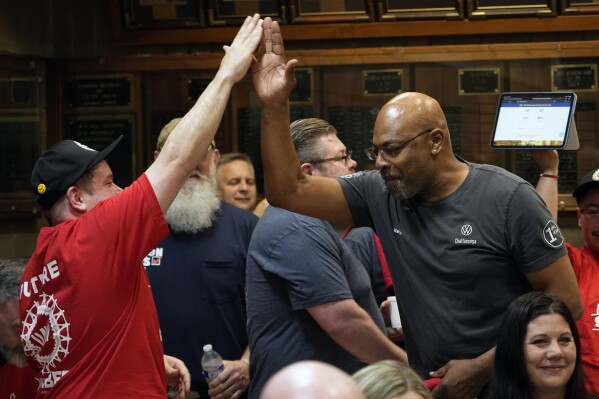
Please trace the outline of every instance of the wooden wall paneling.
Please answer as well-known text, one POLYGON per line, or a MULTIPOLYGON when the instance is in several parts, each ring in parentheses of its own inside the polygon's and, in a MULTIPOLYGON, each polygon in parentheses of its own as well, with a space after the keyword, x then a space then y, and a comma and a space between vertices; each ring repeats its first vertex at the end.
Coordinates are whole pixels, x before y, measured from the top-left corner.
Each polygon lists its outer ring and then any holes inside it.
POLYGON ((120 6, 119 10, 122 17, 122 21, 118 21, 123 24, 125 29, 130 30, 165 28, 200 27, 204 26, 205 14, 204 1, 200 0, 155 0, 148 2, 141 0, 120 0, 120 6))
POLYGON ((116 165, 114 170, 115 180, 120 186, 127 186, 146 168, 143 163, 144 147, 144 136, 141 116, 142 102, 141 77, 139 73, 72 73, 66 72, 62 83, 61 110, 63 108, 60 137, 56 137, 56 141, 67 138, 74 138, 94 148, 98 148, 108 145, 110 140, 120 131, 125 137, 118 149, 127 148, 128 152, 117 154, 112 157, 112 162, 116 165))
POLYGON ((508 17, 529 16, 533 15, 539 17, 553 17, 557 16, 557 0, 546 0, 542 1, 526 0, 467 0, 467 17, 472 19, 492 17, 508 17))
POLYGON ((373 0, 290 0, 289 9, 290 23, 294 24, 303 23, 319 23, 342 22, 371 22, 375 20, 374 7, 373 0))
POLYGON ((224 152, 242 152, 248 154, 252 160, 254 167, 256 179, 256 185, 259 193, 264 193, 264 185, 263 170, 260 147, 260 101, 254 89, 251 74, 248 73, 243 79, 234 86, 231 101, 231 126, 230 137, 231 147, 224 152))
POLYGON ((588 170, 599 168, 599 119, 597 113, 597 105, 599 101, 599 92, 581 92, 577 93, 577 107, 575 115, 575 119, 580 143, 580 148, 577 152, 578 158, 578 178, 581 178, 588 170))
POLYGON ((425 93, 436 99, 444 110, 448 123, 454 152, 463 156, 469 161, 495 164, 503 167, 505 163, 502 154, 491 150, 489 146, 490 134, 498 95, 459 95, 459 69, 466 68, 479 68, 483 69, 496 68, 504 69, 503 63, 494 62, 465 62, 459 63, 415 64, 414 69, 414 90, 425 93))
POLYGON ((208 17, 208 25, 212 27, 225 26, 240 26, 248 15, 259 13, 262 18, 269 17, 283 24, 287 23, 287 0, 208 0, 209 2, 207 13, 208 17))
POLYGON ((337 129, 341 139, 347 147, 353 151, 352 157, 358 162, 357 170, 374 168, 374 163, 368 160, 364 153, 364 149, 372 145, 372 137, 375 120, 381 107, 393 97, 395 93, 365 94, 364 87, 364 71, 372 71, 394 69, 401 69, 403 73, 403 91, 409 90, 411 72, 409 66, 396 64, 388 65, 375 64, 371 65, 358 65, 322 68, 323 118, 333 125, 337 129))
POLYGON ((184 75, 179 72, 149 72, 143 74, 143 97, 144 101, 143 114, 143 127, 144 147, 143 162, 146 167, 153 161, 153 154, 156 147, 157 138, 161 130, 168 122, 174 118, 183 116, 187 108, 187 96, 186 87, 183 83, 184 75))
POLYGON ((436 0, 424 2, 420 0, 376 0, 377 19, 381 21, 406 20, 409 19, 449 19, 447 20, 463 19, 465 14, 464 5, 464 0, 449 1, 445 0, 436 0))
POLYGON ((590 14, 595 13, 599 13, 599 1, 595 0, 578 1, 566 0, 559 0, 560 13, 566 15, 590 14))
POLYGON ((31 171, 37 157, 45 144, 46 133, 45 62, 34 57, 18 57, 0 56, 0 196, 0 220, 11 219, 32 219, 38 216, 31 191, 30 182, 31 171))

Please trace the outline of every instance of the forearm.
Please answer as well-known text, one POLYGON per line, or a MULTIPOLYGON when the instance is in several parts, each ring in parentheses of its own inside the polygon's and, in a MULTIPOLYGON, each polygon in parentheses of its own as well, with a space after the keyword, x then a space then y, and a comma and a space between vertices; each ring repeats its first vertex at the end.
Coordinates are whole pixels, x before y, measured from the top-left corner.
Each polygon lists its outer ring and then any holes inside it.
POLYGON ((390 341, 376 325, 366 311, 361 308, 352 300, 347 300, 328 305, 322 305, 315 313, 313 309, 309 310, 311 314, 333 340, 351 354, 365 363, 371 363, 386 359, 395 359, 407 364, 407 355, 405 351, 390 341))
POLYGON ((336 331, 332 332, 332 339, 355 357, 368 364, 387 359, 393 359, 398 360, 407 365, 408 361, 406 352, 391 341, 381 332, 370 318, 366 314, 366 317, 356 318, 343 327, 336 331))
POLYGON ((285 101, 284 103, 272 104, 262 104, 261 117, 261 143, 262 159, 264 170, 266 196, 270 204, 281 207, 284 199, 289 197, 297 190, 298 179, 301 175, 297 155, 291 139, 289 102, 285 101))
MULTIPOLYGON (((249 363, 250 359, 250 354, 249 345, 244 351, 240 359, 241 360, 245 362, 249 363)), ((249 367, 249 364, 248 365, 249 367)))
POLYGON ((177 161, 178 167, 185 170, 182 174, 186 177, 198 164, 205 156, 208 148, 221 122, 234 82, 232 78, 218 71, 215 76, 192 108, 182 119, 169 136, 160 154, 166 163, 177 161))
POLYGON ((557 221, 558 215, 558 184, 559 156, 556 150, 533 150, 531 154, 533 158, 537 163, 542 171, 541 175, 536 186, 536 190, 546 203, 547 207, 555 221, 557 221))
POLYGON ((557 222, 558 218, 558 179, 553 176, 558 176, 558 172, 557 167, 546 170, 543 170, 542 174, 539 178, 536 188, 537 192, 543 199, 554 220, 557 222))
POLYGON ((496 347, 494 347, 489 350, 478 357, 474 359, 476 366, 481 372, 481 376, 486 382, 490 381, 493 373, 494 367, 494 359, 496 347))

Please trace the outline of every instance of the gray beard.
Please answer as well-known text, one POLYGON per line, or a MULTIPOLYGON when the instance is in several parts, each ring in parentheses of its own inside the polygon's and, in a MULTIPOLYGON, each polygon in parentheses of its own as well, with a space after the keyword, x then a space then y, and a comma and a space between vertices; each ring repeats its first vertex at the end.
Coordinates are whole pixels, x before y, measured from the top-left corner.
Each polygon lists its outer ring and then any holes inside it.
POLYGON ((186 181, 175 199, 165 214, 165 218, 169 226, 173 232, 193 234, 209 229, 213 224, 217 217, 220 206, 220 199, 216 181, 216 168, 212 167, 209 176, 204 176, 196 171, 193 175, 197 178, 191 178, 186 181))
POLYGON ((19 345, 15 347, 11 348, 0 344, 0 355, 5 358, 7 362, 18 367, 25 367, 27 364, 23 350, 23 348, 19 345))

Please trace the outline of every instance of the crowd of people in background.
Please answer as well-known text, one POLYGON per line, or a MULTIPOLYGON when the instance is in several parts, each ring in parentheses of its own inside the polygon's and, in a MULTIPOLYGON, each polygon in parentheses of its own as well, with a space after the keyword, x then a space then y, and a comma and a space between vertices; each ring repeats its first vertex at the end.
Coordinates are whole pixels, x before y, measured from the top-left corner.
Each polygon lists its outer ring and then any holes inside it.
POLYGON ((565 243, 557 223, 558 153, 539 150, 532 155, 543 171, 536 188, 500 167, 468 162, 453 153, 447 121, 439 102, 423 93, 401 93, 383 105, 376 119, 371 147, 365 151, 378 170, 355 171, 356 163, 333 126, 319 118, 290 121, 289 97, 295 85, 294 68, 298 60, 287 60, 279 23, 256 15, 247 18, 229 46, 214 77, 189 113, 166 124, 158 138, 153 164, 126 189, 116 186, 107 158, 121 138, 99 152, 70 139, 59 142, 39 157, 32 173, 32 187, 49 226, 40 230, 36 248, 29 261, 0 263, 0 398, 107 398, 394 399, 598 399, 599 384, 599 170, 588 172, 574 191, 585 245, 581 250, 565 243), (261 107, 261 149, 267 199, 258 199, 253 161, 242 153, 221 154, 213 140, 233 87, 250 70, 261 107), (223 356, 224 371, 208 384, 202 374, 202 347, 210 343, 223 356), (388 295, 396 295, 402 328, 391 327, 388 295), (333 226, 351 227, 349 237, 342 238, 333 226))

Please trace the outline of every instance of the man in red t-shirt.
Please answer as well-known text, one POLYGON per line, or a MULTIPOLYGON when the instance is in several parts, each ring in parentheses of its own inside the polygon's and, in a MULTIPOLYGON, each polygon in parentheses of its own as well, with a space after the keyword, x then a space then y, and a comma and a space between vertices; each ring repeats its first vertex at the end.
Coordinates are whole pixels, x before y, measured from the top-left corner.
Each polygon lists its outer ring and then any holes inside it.
POLYGON ((119 142, 120 137, 100 153, 73 140, 61 141, 39 157, 32 174, 32 184, 37 201, 50 225, 40 231, 36 248, 23 274, 20 301, 21 337, 27 361, 35 368, 39 398, 166 398, 167 385, 179 385, 178 398, 184 398, 189 390, 189 373, 181 361, 163 356, 157 315, 142 259, 169 233, 164 214, 189 176, 204 157, 221 121, 233 85, 246 74, 262 34, 262 21, 257 14, 247 18, 226 53, 214 78, 191 109, 172 132, 157 159, 132 185, 123 190, 114 183, 111 169, 105 160, 119 142))
POLYGON ((23 269, 26 263, 26 259, 0 260, 0 398, 25 399, 31 399, 35 397, 36 385, 33 368, 26 363, 19 335, 19 313, 18 309, 20 284, 23 269))
MULTIPOLYGON (((581 353, 586 389, 590 397, 599 397, 599 283, 599 218, 599 168, 585 174, 572 194, 576 199, 578 207, 577 212, 578 224, 581 229, 585 243, 582 248, 577 248, 567 243, 568 254, 577 279, 584 307, 584 314, 577 322, 581 345, 581 353)), ((558 173, 559 159, 557 151, 551 150, 533 151, 533 156, 541 168, 542 172, 536 187, 537 191, 543 197, 556 222, 558 215, 558 173)))

